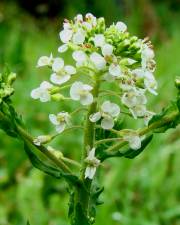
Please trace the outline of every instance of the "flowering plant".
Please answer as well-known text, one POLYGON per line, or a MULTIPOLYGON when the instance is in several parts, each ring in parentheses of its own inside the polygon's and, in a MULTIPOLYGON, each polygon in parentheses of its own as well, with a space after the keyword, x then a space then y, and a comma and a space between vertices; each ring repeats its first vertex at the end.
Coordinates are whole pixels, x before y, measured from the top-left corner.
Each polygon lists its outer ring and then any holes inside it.
POLYGON ((176 86, 178 90, 177 100, 173 102, 158 115, 146 108, 147 101, 147 93, 157 96, 157 83, 153 74, 156 66, 152 44, 147 38, 143 40, 129 34, 127 27, 123 22, 118 22, 107 27, 103 18, 97 18, 88 12, 84 18, 79 14, 72 20, 64 20, 63 29, 59 35, 63 44, 58 48, 59 57, 54 57, 53 55, 40 57, 36 67, 47 67, 51 70, 50 81, 43 81, 38 88, 33 89, 31 93, 31 97, 44 103, 51 101, 59 102, 66 101, 77 101, 77 107, 75 111, 69 112, 63 111, 55 113, 50 112, 49 116, 49 120, 55 128, 55 134, 40 135, 34 138, 26 131, 26 126, 12 105, 11 96, 14 92, 12 85, 17 75, 6 70, 0 75, 0 128, 4 130, 8 135, 18 138, 24 142, 24 149, 33 165, 44 172, 59 179, 63 178, 68 182, 70 196, 69 211, 68 215, 72 225, 89 225, 95 223, 96 210, 96 206, 100 204, 99 196, 103 192, 103 188, 99 187, 98 179, 95 179, 97 171, 106 159, 113 157, 125 157, 131 159, 139 155, 151 141, 154 133, 163 132, 170 128, 174 128, 180 123, 180 89, 179 78, 176 79, 176 86), (75 129, 83 129, 83 136, 84 140, 82 148, 81 162, 65 157, 63 153, 53 148, 49 143, 63 133, 75 129), (135 120, 139 119, 144 121, 145 126, 139 129, 125 128, 121 126, 122 119, 130 117, 135 120), (63 58, 63 53, 67 51, 71 52, 75 63, 71 65, 66 64, 63 58), (78 125, 73 123, 73 117, 82 110, 84 115, 78 125), (35 148, 44 154, 51 162, 42 160, 40 156, 35 153, 35 148))

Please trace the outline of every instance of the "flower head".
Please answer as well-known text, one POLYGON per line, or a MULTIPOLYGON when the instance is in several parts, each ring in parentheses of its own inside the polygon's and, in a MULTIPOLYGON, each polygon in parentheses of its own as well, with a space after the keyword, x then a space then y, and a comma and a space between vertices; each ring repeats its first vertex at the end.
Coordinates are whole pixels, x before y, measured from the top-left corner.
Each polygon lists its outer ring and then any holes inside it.
POLYGON ((51 96, 50 91, 53 87, 53 85, 46 81, 44 81, 39 85, 41 86, 31 91, 31 97, 34 99, 40 99, 41 102, 46 102, 51 100, 51 96))
POLYGON ((120 113, 120 109, 118 105, 109 101, 105 101, 102 105, 99 112, 92 114, 89 119, 90 119, 91 122, 96 122, 102 118, 101 123, 102 128, 105 129, 111 129, 114 125, 114 118, 116 118, 120 113))
POLYGON ((53 122, 54 126, 55 124, 56 130, 58 133, 62 133, 64 130, 67 124, 68 126, 70 122, 70 117, 69 113, 65 112, 60 112, 56 115, 55 114, 51 114, 50 113, 49 118, 52 124, 53 122))
POLYGON ((71 77, 71 75, 72 75, 76 73, 76 69, 72 66, 70 65, 66 65, 65 67, 64 62, 64 60, 60 58, 55 58, 53 63, 52 65, 52 69, 54 73, 51 76, 50 80, 55 84, 59 84, 59 85, 64 83, 68 81, 71 77))
POLYGON ((71 87, 70 91, 70 95, 72 99, 76 101, 80 101, 82 105, 90 105, 93 101, 93 95, 89 92, 93 89, 90 85, 84 84, 81 82, 75 82, 71 87))

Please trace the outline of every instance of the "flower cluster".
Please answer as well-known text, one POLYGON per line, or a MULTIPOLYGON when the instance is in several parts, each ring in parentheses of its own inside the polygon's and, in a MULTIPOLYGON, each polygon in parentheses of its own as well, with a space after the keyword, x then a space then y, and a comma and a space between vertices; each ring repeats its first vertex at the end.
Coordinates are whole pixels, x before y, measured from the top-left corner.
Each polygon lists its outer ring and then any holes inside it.
MULTIPOLYGON (((43 56, 38 60, 37 67, 47 66, 51 70, 50 77, 50 82, 46 81, 42 82, 40 86, 31 92, 32 98, 45 102, 55 99, 58 100, 66 99, 78 102, 85 107, 94 104, 94 109, 89 117, 90 122, 95 123, 100 121, 102 129, 113 129, 115 121, 120 115, 120 105, 122 110, 128 110, 127 114, 131 115, 134 119, 143 118, 146 125, 154 114, 146 108, 147 98, 146 94, 149 93, 156 95, 157 83, 153 75, 156 64, 154 58, 154 54, 152 46, 148 39, 139 39, 135 36, 131 36, 128 31, 127 25, 120 21, 107 27, 104 18, 97 18, 90 13, 83 16, 79 14, 72 20, 64 19, 63 28, 59 34, 60 39, 63 44, 58 49, 60 56, 56 57, 50 56, 43 56), (98 82, 98 89, 109 86, 100 85, 106 83, 111 83, 118 92, 115 93, 118 98, 118 102, 111 99, 111 101, 107 98, 103 103, 98 91, 94 89, 98 82), (74 65, 66 65, 63 59, 62 54, 67 51, 71 51, 72 57, 74 61, 74 65), (68 88, 68 96, 63 96, 60 90, 68 88)), ((64 131, 69 123, 69 112, 61 112, 56 115, 50 114, 49 119, 55 126, 57 132, 60 133, 64 131)), ((137 134, 131 133, 131 135, 123 137, 134 150, 140 148, 141 141, 137 134)))
POLYGON ((16 74, 14 73, 9 73, 5 71, 6 72, 1 73, 0 76, 0 103, 5 99, 11 96, 14 92, 14 87, 13 89, 12 85, 16 78, 16 74))

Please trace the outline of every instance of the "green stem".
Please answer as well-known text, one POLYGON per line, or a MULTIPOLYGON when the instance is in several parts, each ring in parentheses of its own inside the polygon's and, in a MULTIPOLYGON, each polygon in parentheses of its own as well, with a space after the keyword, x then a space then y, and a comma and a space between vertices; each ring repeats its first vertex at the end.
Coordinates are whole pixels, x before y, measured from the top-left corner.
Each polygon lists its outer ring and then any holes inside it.
MULTIPOLYGON (((89 209, 90 197, 90 192, 92 180, 88 179, 85 179, 85 171, 86 167, 85 158, 87 157, 88 151, 94 147, 95 135, 95 124, 90 121, 89 119, 90 115, 96 112, 97 108, 97 100, 99 92, 100 81, 99 76, 101 74, 97 74, 94 80, 95 80, 92 93, 94 98, 94 102, 89 106, 85 123, 84 130, 84 145, 82 153, 82 165, 81 174, 82 186, 78 188, 76 187, 74 194, 74 210, 73 214, 76 222, 78 217, 79 213, 77 210, 77 205, 79 205, 83 208, 84 215, 87 220, 86 224, 82 224, 85 225, 89 225, 88 221, 90 217, 89 209)), ((74 225, 79 225, 79 223, 71 223, 74 225)))

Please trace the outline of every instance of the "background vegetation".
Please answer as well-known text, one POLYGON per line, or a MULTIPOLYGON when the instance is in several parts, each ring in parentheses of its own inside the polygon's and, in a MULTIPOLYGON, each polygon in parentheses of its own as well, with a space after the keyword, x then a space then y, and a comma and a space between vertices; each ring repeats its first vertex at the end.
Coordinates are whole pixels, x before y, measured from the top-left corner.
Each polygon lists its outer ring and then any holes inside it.
MULTIPOLYGON (((68 111, 75 106, 71 105, 44 104, 34 101, 30 97, 30 90, 39 85, 40 81, 48 78, 49 74, 46 69, 37 70, 36 65, 37 59, 42 55, 48 55, 52 52, 56 55, 60 43, 58 35, 64 17, 73 17, 78 13, 92 12, 97 16, 104 16, 109 24, 114 21, 121 20, 127 23, 130 32, 141 37, 149 36, 155 47, 157 66, 156 75, 159 85, 158 91, 160 95, 150 97, 150 106, 157 112, 171 100, 175 97, 174 79, 180 72, 180 59, 179 55, 180 45, 180 4, 179 0, 154 1, 146 0, 109 0, 103 1, 87 0, 58 0, 46 1, 0 0, 0 71, 7 62, 11 69, 18 73, 18 79, 15 85, 16 92, 14 99, 17 110, 22 114, 33 136, 48 132, 53 129, 47 119, 48 113, 57 112, 64 106, 68 111)), ((180 225, 180 183, 179 179, 180 161, 180 128, 170 131, 165 135, 158 134, 144 153, 134 160, 123 159, 109 160, 100 172, 101 183, 106 188, 102 198, 105 204, 98 209, 96 225, 180 225)), ((45 175, 31 166, 22 148, 22 143, 8 137, 0 130, 0 225, 25 225, 28 219, 31 225, 67 225, 67 210, 68 198, 65 183, 45 175)), ((81 140, 81 134, 74 132, 54 141, 53 145, 64 151, 67 156, 79 158, 81 140)), ((67 61, 70 56, 66 55, 67 61)), ((124 125, 128 126, 126 121, 124 125)))

